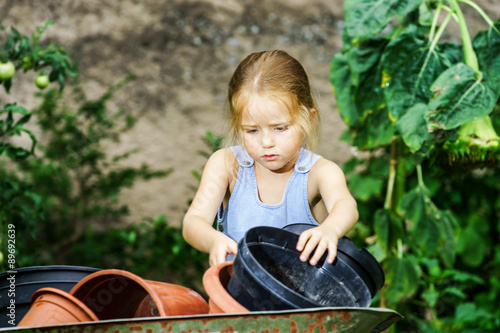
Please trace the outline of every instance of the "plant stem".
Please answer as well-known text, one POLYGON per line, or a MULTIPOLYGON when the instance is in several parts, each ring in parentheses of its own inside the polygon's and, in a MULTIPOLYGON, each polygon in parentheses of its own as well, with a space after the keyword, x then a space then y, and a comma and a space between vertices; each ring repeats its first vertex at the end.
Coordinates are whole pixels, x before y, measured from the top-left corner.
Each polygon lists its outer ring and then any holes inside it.
POLYGON ((423 178, 421 164, 419 164, 416 166, 418 182, 419 187, 424 188, 425 188, 425 184, 423 180, 423 178))
MULTIPOLYGON (((396 173, 396 182, 395 186, 393 203, 395 212, 399 217, 400 213, 399 208, 399 203, 401 199, 404 195, 406 190, 406 177, 407 177, 406 173, 408 161, 408 151, 398 153, 398 157, 396 173)), ((402 148, 401 150, 405 149, 405 143, 400 141, 400 145, 398 146, 402 148)))
POLYGON ((400 259, 404 258, 403 257, 403 252, 404 254, 402 239, 398 239, 397 242, 397 257, 400 259))
POLYGON ((438 23, 439 16, 443 5, 439 4, 438 7, 434 13, 433 21, 432 22, 431 29, 429 35, 429 39, 431 42, 434 38, 434 34, 438 23))
POLYGON ((449 8, 440 5, 437 12, 435 14, 430 34, 429 39, 431 44, 428 51, 423 65, 419 74, 419 79, 416 81, 415 86, 416 88, 420 83, 420 79, 423 75, 423 72, 426 67, 429 60, 434 51, 435 48, 446 28, 451 18, 454 14, 450 10, 449 8), (437 32, 434 32, 435 28, 437 24, 437 19, 441 8, 446 8, 449 13, 445 18, 439 28, 437 32))
POLYGON ((445 18, 442 23, 440 27, 436 33, 431 40, 431 44, 429 48, 429 53, 430 55, 435 48, 446 28, 453 14, 451 13, 449 13, 445 18))
POLYGON ((397 163, 396 152, 396 137, 393 137, 391 144, 390 159, 390 166, 388 182, 386 196, 384 204, 384 208, 387 210, 391 210, 392 206, 392 198, 394 187, 394 182, 396 174, 396 167, 397 163))
POLYGON ((464 15, 458 4, 457 0, 448 0, 451 10, 456 14, 461 35, 461 37, 464 53, 464 59, 466 64, 471 67, 474 71, 479 72, 479 67, 477 58, 472 46, 472 43, 464 15))

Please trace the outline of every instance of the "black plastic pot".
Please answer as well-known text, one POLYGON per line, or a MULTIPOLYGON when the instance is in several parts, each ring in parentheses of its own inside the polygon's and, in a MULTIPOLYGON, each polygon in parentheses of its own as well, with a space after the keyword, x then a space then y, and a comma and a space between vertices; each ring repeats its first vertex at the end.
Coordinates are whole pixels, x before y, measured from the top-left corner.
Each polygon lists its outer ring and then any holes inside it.
MULTIPOLYGON (((349 237, 344 236, 339 241, 337 248, 337 256, 356 272, 363 280, 370 291, 372 299, 385 283, 385 274, 377 260, 364 248, 360 250, 357 248, 349 237)), ((299 235, 304 231, 314 226, 314 225, 302 223, 286 225, 283 229, 299 235)), ((333 268, 333 266, 325 266, 325 268, 333 268)))
POLYGON ((325 307, 364 307, 369 306, 371 299, 370 290, 365 282, 356 271, 339 255, 332 265, 325 262, 326 255, 314 266, 299 260, 300 253, 295 248, 298 238, 298 234, 285 230, 269 227, 258 227, 249 230, 238 246, 238 253, 233 264, 234 273, 228 285, 227 289, 231 296, 250 311, 277 310, 325 307))
POLYGON ((17 325, 29 310, 31 305, 31 297, 33 293, 42 288, 49 287, 60 289, 64 291, 69 292, 76 283, 86 276, 99 270, 96 268, 77 266, 57 265, 49 266, 34 266, 15 269, 15 273, 7 272, 0 273, 0 327, 12 327, 11 320, 17 325), (15 300, 15 309, 12 309, 11 300, 15 300), (14 317, 8 315, 14 313, 14 317))

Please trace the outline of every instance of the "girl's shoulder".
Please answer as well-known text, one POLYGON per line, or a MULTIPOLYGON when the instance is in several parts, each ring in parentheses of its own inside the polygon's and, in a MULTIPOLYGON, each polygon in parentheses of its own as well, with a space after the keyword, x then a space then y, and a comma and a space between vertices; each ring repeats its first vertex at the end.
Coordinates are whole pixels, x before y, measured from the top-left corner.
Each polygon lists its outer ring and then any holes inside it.
POLYGON ((225 166, 227 163, 232 164, 236 159, 235 155, 232 150, 231 148, 221 148, 214 152, 209 158, 207 164, 214 164, 219 166, 220 167, 225 166))
POLYGON ((345 176, 341 168, 334 162, 323 157, 320 157, 316 162, 310 171, 310 175, 309 176, 311 180, 315 180, 319 182, 328 181, 334 181, 334 182, 338 181, 345 182, 345 176))
POLYGON ((312 169, 316 169, 331 168, 335 169, 340 168, 336 163, 322 156, 320 156, 314 165, 312 169))
POLYGON ((237 166, 236 156, 235 155, 231 148, 221 148, 213 153, 209 158, 205 167, 206 170, 213 171, 211 170, 220 172, 221 170, 226 171, 229 175, 233 175, 235 166, 237 166))

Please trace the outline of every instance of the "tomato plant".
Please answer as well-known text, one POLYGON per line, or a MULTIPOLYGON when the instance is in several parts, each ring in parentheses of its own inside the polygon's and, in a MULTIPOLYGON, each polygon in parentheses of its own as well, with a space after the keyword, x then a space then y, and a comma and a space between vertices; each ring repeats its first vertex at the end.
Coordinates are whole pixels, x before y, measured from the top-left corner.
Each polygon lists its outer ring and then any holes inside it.
MULTIPOLYGON (((147 163, 135 168, 123 163, 136 149, 119 155, 109 156, 109 143, 119 140, 120 135, 133 127, 137 119, 126 108, 110 109, 109 102, 115 92, 136 77, 131 74, 95 99, 88 99, 78 79, 71 86, 66 85, 68 79, 77 75, 73 57, 55 43, 42 44, 41 35, 49 23, 36 30, 30 37, 21 35, 14 27, 7 34, 5 28, 0 26, 0 33, 5 32, 4 44, 0 46, 0 61, 9 61, 19 70, 15 77, 1 82, 7 93, 11 93, 11 82, 24 72, 33 71, 39 73, 34 82, 41 89, 53 82, 59 85, 59 89, 47 89, 34 95, 42 99, 39 106, 29 111, 16 103, 4 104, 0 109, 0 233, 5 232, 9 223, 15 224, 17 232, 16 251, 22 254, 16 257, 18 267, 60 264, 75 264, 105 268, 122 267, 138 274, 167 276, 181 280, 200 275, 207 257, 193 249, 183 240, 178 227, 168 227, 165 215, 153 219, 145 218, 141 224, 133 223, 125 228, 113 225, 128 213, 128 207, 118 201, 119 193, 123 188, 132 186, 136 180, 148 180, 167 176, 171 170, 151 170, 147 163), (32 140, 31 147, 16 146, 9 138, 23 134, 32 140), (35 154, 36 137, 26 124, 34 120, 31 125, 44 135, 44 144, 38 146, 35 154), (92 226, 97 220, 103 228, 97 231, 92 226), (189 274, 171 272, 184 271, 190 265, 189 274), (68 95, 75 98, 68 104, 68 95), (70 94, 63 95, 70 88, 70 94)), ((2 246, 0 250, 0 271, 8 268, 2 246)))
MULTIPOLYGON (((46 202, 29 180, 27 181, 20 176, 19 164, 14 167, 6 162, 19 163, 25 160, 34 155, 37 139, 33 132, 27 128, 26 124, 31 120, 32 113, 22 106, 15 103, 2 104, 0 100, 0 200, 2 204, 0 210, 0 224, 3 228, 8 224, 4 222, 14 223, 21 228, 26 231, 26 235, 34 235, 38 229, 38 222, 44 219, 46 208, 46 202), (31 147, 27 148, 12 142, 11 137, 24 135, 31 140, 31 147)), ((48 71, 59 83, 61 91, 63 89, 68 77, 76 75, 70 56, 61 47, 54 43, 44 45, 40 43, 42 34, 51 22, 47 22, 44 26, 37 27, 35 32, 30 37, 24 36, 12 27, 8 33, 6 28, 0 24, 1 39, 4 43, 0 45, 0 83, 8 94, 11 93, 12 81, 20 76, 20 68, 25 72, 33 70, 38 71, 42 69, 48 71)), ((3 261, 0 255, 0 267, 5 268, 3 261)), ((23 242, 19 242, 19 248, 22 248, 23 242)), ((23 261, 19 260, 17 264, 22 265, 23 261)), ((29 260, 30 256, 24 257, 29 260)))
MULTIPOLYGON (((38 72, 45 70, 48 74, 51 81, 58 81, 61 90, 65 85, 68 78, 77 76, 76 66, 73 62, 69 53, 62 47, 56 43, 49 43, 45 45, 41 43, 41 38, 46 29, 54 23, 51 20, 42 25, 36 27, 36 31, 29 36, 22 35, 18 30, 12 26, 9 33, 6 27, 0 25, 0 31, 4 32, 5 36, 5 43, 0 46, 0 61, 12 63, 17 69, 23 69, 24 73, 32 70, 38 72)), ((3 81, 4 87, 8 93, 11 87, 10 81, 3 81)))
POLYGON ((490 305, 500 300, 498 285, 500 257, 500 224, 500 202, 497 198, 500 191, 500 140, 499 136, 500 58, 500 21, 492 21, 477 4, 470 0, 350 0, 344 2, 343 49, 332 58, 330 77, 341 117, 349 127, 343 137, 358 149, 369 152, 367 159, 352 159, 346 166, 350 187, 360 203, 360 215, 364 223, 356 228, 361 242, 368 242, 387 272, 387 283, 379 301, 384 305, 394 306, 408 316, 406 330, 441 331, 463 331, 473 327, 481 327, 481 332, 498 331, 500 313, 490 305), (470 35, 462 6, 470 6, 484 19, 488 27, 474 36, 470 35), (447 41, 443 38, 452 19, 459 26, 460 42, 447 41), (474 315, 463 316, 467 310, 474 310, 474 315))
MULTIPOLYGON (((70 56, 62 47, 55 43, 41 44, 41 36, 48 26, 54 23, 49 21, 42 26, 36 27, 36 31, 30 37, 22 35, 18 30, 12 27, 8 33, 6 28, 0 24, 0 32, 4 33, 4 44, 0 45, 0 82, 8 93, 10 93, 13 76, 17 68, 22 68, 23 72, 44 70, 49 73, 48 77, 40 76, 36 78, 36 85, 40 87, 47 85, 49 80, 58 82, 62 91, 68 78, 76 76, 76 68, 70 56)), ((3 140, 0 144, 0 154, 15 160, 22 160, 33 154, 37 141, 33 133, 24 126, 30 119, 31 113, 20 105, 13 103, 2 106, 0 101, 0 118, 0 133, 0 137, 3 138, 20 135, 24 133, 28 134, 32 141, 31 149, 28 150, 22 147, 13 145, 7 140, 3 140)))

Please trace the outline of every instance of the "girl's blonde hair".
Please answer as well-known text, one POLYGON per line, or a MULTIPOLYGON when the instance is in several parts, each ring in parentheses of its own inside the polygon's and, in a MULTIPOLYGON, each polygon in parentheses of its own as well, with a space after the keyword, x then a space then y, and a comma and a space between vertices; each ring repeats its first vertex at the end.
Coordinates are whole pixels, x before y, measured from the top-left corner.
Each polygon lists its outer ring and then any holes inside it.
POLYGON ((308 77, 303 67, 297 60, 281 50, 254 52, 241 62, 236 69, 230 81, 228 91, 229 116, 228 133, 226 138, 227 144, 242 144, 240 135, 242 114, 252 95, 256 94, 273 98, 285 104, 289 110, 292 121, 299 126, 303 135, 303 146, 313 151, 316 149, 320 136, 320 116, 314 99, 312 95, 308 77), (314 108, 317 112, 310 112, 314 108))

